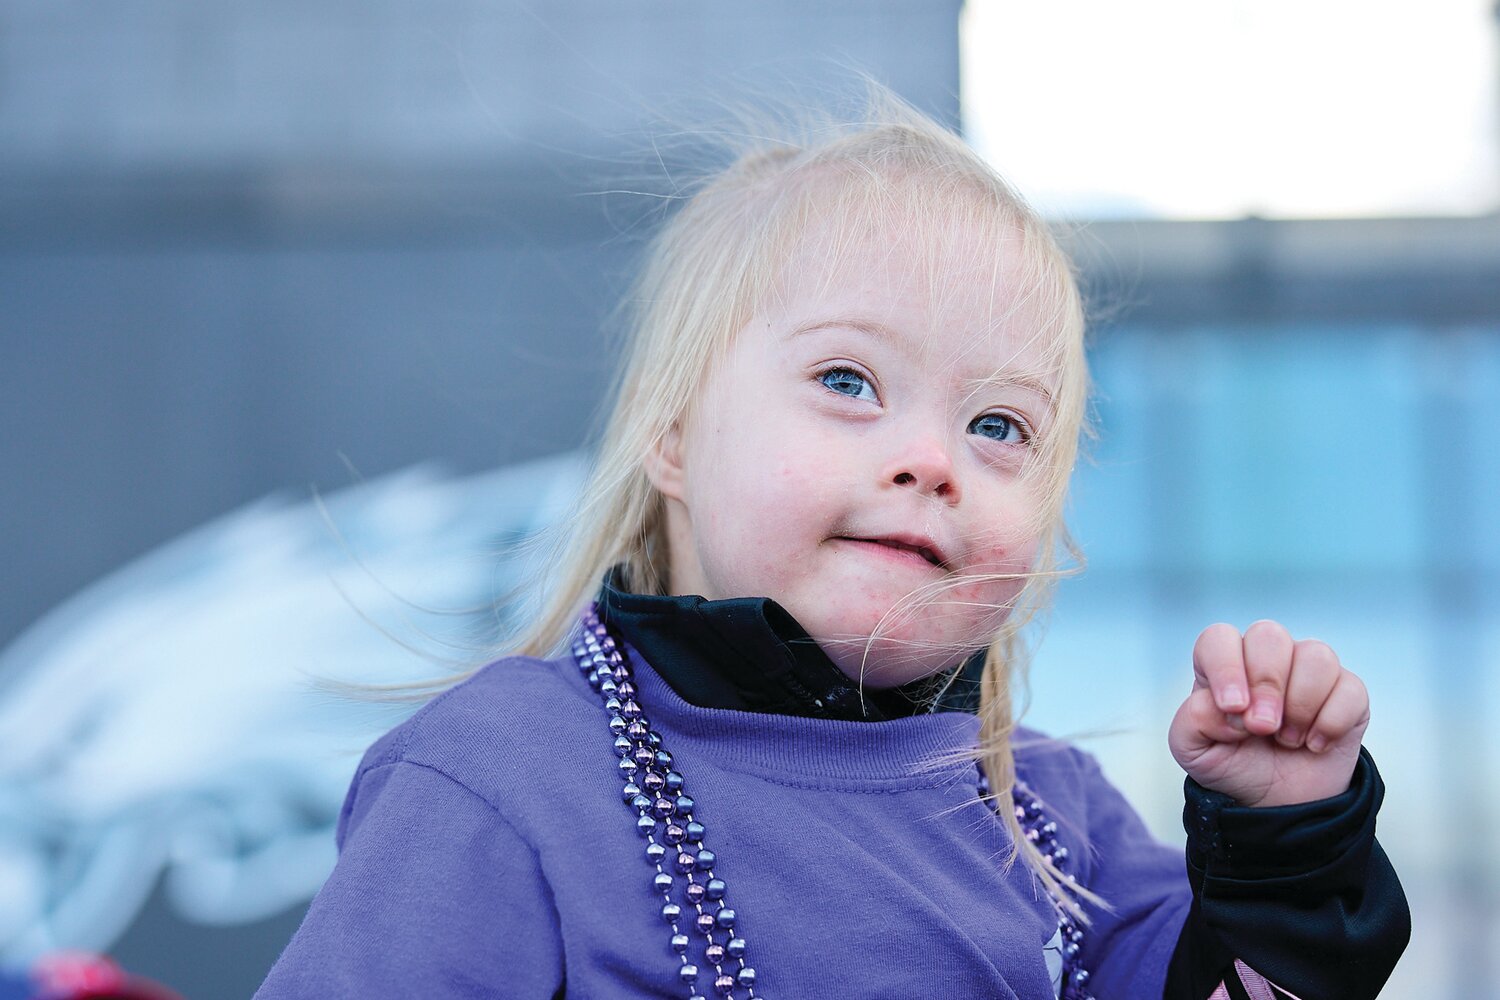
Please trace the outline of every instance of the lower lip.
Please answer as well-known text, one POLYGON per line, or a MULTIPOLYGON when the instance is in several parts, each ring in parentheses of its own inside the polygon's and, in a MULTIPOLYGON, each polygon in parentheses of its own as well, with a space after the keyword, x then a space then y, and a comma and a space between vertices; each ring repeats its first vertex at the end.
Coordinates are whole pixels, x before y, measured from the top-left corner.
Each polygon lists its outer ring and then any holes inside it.
POLYGON ((898 563, 918 567, 928 571, 939 568, 917 552, 871 541, 846 538, 837 539, 856 548, 876 554, 898 563))

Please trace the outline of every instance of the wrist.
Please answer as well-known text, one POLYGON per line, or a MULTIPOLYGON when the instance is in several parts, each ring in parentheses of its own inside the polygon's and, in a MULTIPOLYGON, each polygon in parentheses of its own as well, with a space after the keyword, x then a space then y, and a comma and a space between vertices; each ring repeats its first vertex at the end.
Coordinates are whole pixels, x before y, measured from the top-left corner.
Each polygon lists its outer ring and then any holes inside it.
POLYGON ((1383 784, 1369 754, 1361 749, 1352 779, 1342 793, 1311 801, 1298 803, 1247 805, 1224 793, 1206 788, 1189 777, 1185 781, 1184 826, 1188 834, 1187 861, 1197 871, 1212 869, 1250 872, 1249 878, 1312 871, 1344 851, 1368 831, 1373 833, 1374 817, 1383 796, 1383 784))

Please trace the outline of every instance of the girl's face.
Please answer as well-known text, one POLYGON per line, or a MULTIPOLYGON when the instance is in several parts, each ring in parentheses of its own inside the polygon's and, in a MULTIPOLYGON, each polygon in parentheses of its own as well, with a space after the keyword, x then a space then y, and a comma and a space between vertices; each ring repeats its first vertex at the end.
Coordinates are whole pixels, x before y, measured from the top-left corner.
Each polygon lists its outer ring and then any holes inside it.
POLYGON ((667 499, 671 592, 715 599, 764 595, 784 606, 846 674, 877 688, 900 685, 950 666, 992 640, 1038 551, 1037 485, 1021 477, 1049 420, 1052 380, 1046 376, 1040 319, 1016 290, 1014 245, 955 241, 938 254, 895 231, 846 245, 833 264, 824 239, 804 239, 767 306, 745 326, 707 377, 686 418, 650 462, 651 478, 667 499))

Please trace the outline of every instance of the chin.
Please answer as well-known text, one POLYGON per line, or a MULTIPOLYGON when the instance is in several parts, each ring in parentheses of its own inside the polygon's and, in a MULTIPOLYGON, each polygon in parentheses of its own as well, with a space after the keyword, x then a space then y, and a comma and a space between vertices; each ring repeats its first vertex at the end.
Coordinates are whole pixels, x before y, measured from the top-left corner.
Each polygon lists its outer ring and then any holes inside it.
POLYGON ((901 686, 955 667, 978 650, 988 645, 994 633, 967 633, 960 635, 923 634, 912 630, 887 630, 872 641, 869 637, 880 623, 877 616, 861 634, 831 629, 826 632, 808 628, 827 655, 846 676, 871 688, 882 689, 901 686))
POLYGON ((1008 606, 977 618, 958 609, 948 610, 948 622, 941 621, 945 610, 940 603, 916 610, 913 616, 888 615, 888 609, 838 609, 829 615, 794 616, 841 671, 853 681, 861 681, 870 688, 898 687, 955 667, 992 643, 1008 616, 1008 606))
POLYGON ((931 604, 912 604, 910 588, 892 587, 890 574, 869 579, 854 574, 838 579, 821 578, 814 587, 793 588, 778 599, 846 676, 869 687, 881 689, 901 686, 956 666, 977 651, 989 645, 1005 621, 1014 592, 976 592, 968 588, 946 589, 936 594, 931 604), (975 604, 987 606, 991 610, 975 615, 975 604))

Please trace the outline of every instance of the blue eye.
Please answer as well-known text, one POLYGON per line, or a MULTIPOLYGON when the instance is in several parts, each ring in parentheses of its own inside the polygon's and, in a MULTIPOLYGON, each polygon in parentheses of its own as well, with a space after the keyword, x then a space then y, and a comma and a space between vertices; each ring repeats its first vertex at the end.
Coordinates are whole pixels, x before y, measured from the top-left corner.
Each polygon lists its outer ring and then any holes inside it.
POLYGON ((988 413, 975 418, 968 427, 968 431, 1003 443, 1024 443, 1030 440, 1030 435, 1021 423, 1008 415, 1000 413, 988 413))
POLYGON ((860 399, 876 400, 876 395, 868 379, 854 370, 840 367, 827 370, 818 375, 818 381, 833 392, 860 399))

